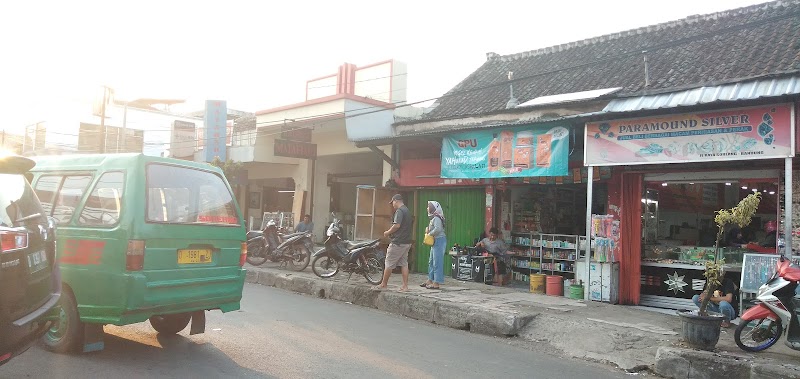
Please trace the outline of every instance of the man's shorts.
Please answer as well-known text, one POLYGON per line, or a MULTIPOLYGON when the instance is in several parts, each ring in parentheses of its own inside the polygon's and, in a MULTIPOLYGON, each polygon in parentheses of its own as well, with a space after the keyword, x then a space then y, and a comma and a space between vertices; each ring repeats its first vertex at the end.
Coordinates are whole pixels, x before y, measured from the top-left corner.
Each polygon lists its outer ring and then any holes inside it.
POLYGON ((388 247, 386 256, 385 261, 385 268, 394 268, 398 266, 404 267, 408 267, 408 258, 407 260, 408 253, 411 247, 411 244, 400 244, 390 243, 388 247))

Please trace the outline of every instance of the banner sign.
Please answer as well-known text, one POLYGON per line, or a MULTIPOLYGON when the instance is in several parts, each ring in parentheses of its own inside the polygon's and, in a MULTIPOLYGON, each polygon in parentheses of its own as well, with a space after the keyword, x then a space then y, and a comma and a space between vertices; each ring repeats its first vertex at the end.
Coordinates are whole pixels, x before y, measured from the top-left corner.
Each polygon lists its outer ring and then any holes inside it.
POLYGON ((787 104, 719 111, 599 122, 586 123, 585 164, 589 166, 685 162, 726 161, 790 157, 794 155, 792 120, 792 106, 787 104))
POLYGON ((170 155, 173 157, 186 157, 194 154, 196 143, 196 125, 193 123, 180 120, 173 120, 170 144, 170 155))
POLYGON ((204 122, 205 128, 205 137, 204 154, 207 162, 213 161, 214 157, 219 157, 221 161, 226 161, 226 145, 227 123, 227 110, 226 101, 214 100, 207 100, 205 104, 204 122))
POLYGON ((443 138, 441 165, 441 177, 467 179, 513 177, 550 176, 567 176, 568 169, 569 130, 561 126, 551 127, 526 126, 485 131, 477 131, 454 134, 443 138))
POLYGON ((317 154, 317 145, 309 143, 288 140, 274 139, 274 155, 277 156, 289 157, 307 159, 315 159, 317 154))

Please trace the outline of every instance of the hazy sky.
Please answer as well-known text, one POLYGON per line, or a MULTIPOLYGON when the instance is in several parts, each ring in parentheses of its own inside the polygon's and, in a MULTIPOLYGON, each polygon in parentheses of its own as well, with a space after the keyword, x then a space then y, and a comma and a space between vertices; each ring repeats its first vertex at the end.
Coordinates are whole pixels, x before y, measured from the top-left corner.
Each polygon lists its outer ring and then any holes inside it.
POLYGON ((510 54, 706 13, 764 2, 751 0, 695 0, 519 1, 503 0, 481 1, 408 0, 395 2, 350 0, 194 1, 163 0, 113 1, 30 1, 5 2, 0 8, 0 39, 3 50, 0 61, 0 102, 5 118, 0 128, 13 129, 43 118, 45 113, 65 107, 90 110, 88 105, 102 83, 115 88, 121 98, 145 97, 186 99, 200 109, 203 99, 226 99, 230 108, 253 111, 304 101, 305 80, 334 73, 344 61, 358 66, 393 58, 408 64, 408 101, 416 101, 440 96, 481 65, 489 51, 510 54))

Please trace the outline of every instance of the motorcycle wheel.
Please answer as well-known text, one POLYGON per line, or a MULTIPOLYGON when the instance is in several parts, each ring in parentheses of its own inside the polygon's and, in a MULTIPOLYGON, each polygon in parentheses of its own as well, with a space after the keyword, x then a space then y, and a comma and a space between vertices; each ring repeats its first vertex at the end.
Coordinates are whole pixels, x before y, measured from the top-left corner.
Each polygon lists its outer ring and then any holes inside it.
POLYGON ((333 258, 327 255, 319 255, 314 258, 311 264, 314 274, 322 278, 329 278, 334 276, 338 273, 339 269, 339 262, 333 258))
POLYGON ((765 318, 746 321, 742 320, 739 325, 735 330, 734 339, 736 343, 742 350, 750 352, 757 352, 762 351, 774 345, 778 340, 782 333, 782 325, 780 319, 773 320, 765 318))
POLYGON ((258 255, 263 247, 257 247, 252 250, 248 248, 246 259, 248 263, 254 266, 259 266, 263 264, 267 261, 267 257, 258 255))
POLYGON ((308 266, 310 261, 311 253, 305 246, 297 245, 293 247, 292 258, 290 262, 292 270, 297 271, 302 271, 308 266))
POLYGON ((364 257, 365 259, 365 265, 366 269, 363 274, 366 280, 370 283, 374 285, 380 284, 382 280, 384 271, 383 267, 383 263, 373 254, 368 254, 364 257))

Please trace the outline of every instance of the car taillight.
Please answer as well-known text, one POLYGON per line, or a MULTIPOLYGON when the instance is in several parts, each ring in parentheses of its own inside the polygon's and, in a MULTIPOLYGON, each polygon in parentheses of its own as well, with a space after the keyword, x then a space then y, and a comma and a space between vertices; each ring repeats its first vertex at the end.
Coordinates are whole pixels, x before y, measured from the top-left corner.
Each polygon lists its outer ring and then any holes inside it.
POLYGON ((27 248, 28 246, 28 233, 24 231, 0 230, 0 252, 7 252, 27 248))
POLYGON ((247 244, 248 243, 245 242, 241 243, 240 257, 239 264, 240 267, 244 266, 245 262, 246 262, 247 250, 247 244))
POLYGON ((145 242, 142 240, 129 240, 128 243, 128 247, 126 253, 126 269, 129 271, 139 271, 143 269, 144 256, 145 246, 145 242))

